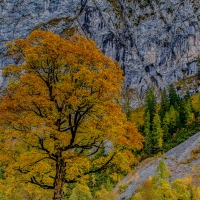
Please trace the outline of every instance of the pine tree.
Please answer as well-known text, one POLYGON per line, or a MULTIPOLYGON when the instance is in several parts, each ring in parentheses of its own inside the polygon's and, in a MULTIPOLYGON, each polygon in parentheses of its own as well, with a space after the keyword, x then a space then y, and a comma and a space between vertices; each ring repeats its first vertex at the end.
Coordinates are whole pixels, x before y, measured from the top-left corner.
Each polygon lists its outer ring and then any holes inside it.
POLYGON ((175 89, 173 85, 171 84, 169 87, 169 100, 171 107, 173 105, 175 109, 177 109, 180 102, 180 98, 175 89))
POLYGON ((153 153, 157 153, 162 149, 163 141, 163 134, 161 126, 160 115, 159 117, 158 113, 156 113, 153 120, 153 124, 152 137, 153 153))
POLYGON ((166 112, 168 111, 170 107, 169 98, 167 94, 166 89, 164 89, 161 94, 161 107, 159 112, 161 120, 162 121, 164 117, 166 112))
POLYGON ((195 111, 192 105, 192 101, 191 100, 189 91, 187 91, 186 95, 185 95, 183 100, 181 100, 179 112, 180 119, 179 122, 180 123, 179 126, 182 127, 183 127, 193 120, 194 116, 194 113, 195 111))
POLYGON ((187 99, 185 103, 184 109, 185 107, 184 111, 185 115, 185 124, 187 124, 192 121, 193 117, 192 118, 193 115, 192 114, 193 108, 192 110, 192 105, 190 99, 187 99))
POLYGON ((184 99, 188 100, 188 98, 189 100, 191 96, 189 90, 187 90, 186 95, 185 94, 184 99))
POLYGON ((169 112, 166 112, 164 118, 163 117, 162 127, 164 132, 163 136, 163 140, 164 142, 168 141, 171 137, 170 133, 169 132, 170 121, 169 112))
POLYGON ((169 127, 169 131, 172 135, 176 130, 177 126, 178 123, 177 123, 179 119, 176 111, 174 108, 173 104, 172 106, 170 106, 169 114, 170 122, 169 127))
POLYGON ((121 95, 122 97, 122 107, 123 111, 126 115, 128 121, 132 121, 132 117, 131 116, 133 108, 131 106, 131 101, 135 93, 135 91, 131 88, 125 87, 125 89, 124 87, 121 95))
POLYGON ((144 151, 149 157, 152 153, 152 149, 153 147, 152 140, 152 134, 150 130, 150 115, 148 111, 145 117, 144 127, 145 143, 144 151))
POLYGON ((150 118, 150 124, 154 123, 153 122, 153 119, 155 115, 156 111, 156 100, 153 89, 151 88, 150 88, 147 93, 145 103, 145 114, 146 116, 147 112, 149 112, 150 118))

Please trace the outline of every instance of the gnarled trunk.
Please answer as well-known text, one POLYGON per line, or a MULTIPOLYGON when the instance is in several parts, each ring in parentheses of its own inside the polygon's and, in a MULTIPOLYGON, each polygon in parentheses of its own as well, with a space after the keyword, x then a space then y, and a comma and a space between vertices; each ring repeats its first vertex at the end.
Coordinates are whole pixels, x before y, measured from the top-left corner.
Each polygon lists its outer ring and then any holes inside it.
POLYGON ((59 157, 56 164, 56 174, 54 184, 54 196, 53 200, 62 200, 63 194, 63 188, 65 177, 66 171, 65 167, 65 163, 63 159, 60 157, 59 157))

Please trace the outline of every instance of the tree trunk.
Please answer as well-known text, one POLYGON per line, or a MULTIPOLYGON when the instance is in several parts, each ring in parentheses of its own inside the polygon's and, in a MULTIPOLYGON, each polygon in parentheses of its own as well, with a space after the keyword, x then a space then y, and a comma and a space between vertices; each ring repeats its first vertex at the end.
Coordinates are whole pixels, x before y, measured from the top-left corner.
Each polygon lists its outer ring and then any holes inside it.
POLYGON ((65 168, 65 164, 64 160, 60 157, 59 157, 56 164, 56 174, 54 184, 54 195, 53 200, 62 200, 63 194, 63 188, 65 177, 66 170, 65 168))

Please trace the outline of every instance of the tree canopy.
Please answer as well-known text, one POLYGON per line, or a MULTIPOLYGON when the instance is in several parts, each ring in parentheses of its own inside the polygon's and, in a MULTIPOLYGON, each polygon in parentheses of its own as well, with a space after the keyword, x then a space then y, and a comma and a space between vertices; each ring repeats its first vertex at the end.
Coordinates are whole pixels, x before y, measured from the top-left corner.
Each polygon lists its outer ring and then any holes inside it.
POLYGON ((90 174, 114 167, 113 173, 119 169, 125 171, 130 170, 130 165, 136 160, 132 153, 142 147, 143 137, 138 133, 137 129, 132 123, 127 121, 125 115, 122 111, 119 101, 122 85, 124 80, 120 66, 109 58, 105 57, 99 50, 93 41, 77 35, 66 39, 62 38, 57 35, 50 32, 38 31, 33 31, 27 39, 18 39, 8 44, 8 54, 15 62, 4 69, 4 74, 8 79, 8 84, 0 99, 0 152, 0 157, 1 167, 4 171, 4 177, 8 183, 9 179, 13 179, 45 189, 52 189, 54 192, 53 200, 61 200, 63 196, 65 184, 69 184, 81 181, 86 180, 90 174), (109 148, 108 153, 105 153, 105 148, 109 148))

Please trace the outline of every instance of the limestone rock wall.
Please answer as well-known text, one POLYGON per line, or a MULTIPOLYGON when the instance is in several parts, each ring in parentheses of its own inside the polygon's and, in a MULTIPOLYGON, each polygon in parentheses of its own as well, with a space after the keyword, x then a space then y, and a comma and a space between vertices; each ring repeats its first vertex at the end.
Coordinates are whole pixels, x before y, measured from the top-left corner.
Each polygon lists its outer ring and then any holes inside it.
MULTIPOLYGON (((196 93, 199 89, 195 79, 191 79, 190 84, 186 79, 195 77, 198 71, 197 59, 200 54, 200 0, 133 0, 0 0, 0 76, 1 77, 1 68, 11 62, 5 55, 7 42, 20 37, 26 37, 32 31, 36 29, 49 30, 64 36, 76 32, 93 39, 104 54, 111 57, 119 62, 124 72, 126 79, 125 86, 136 89, 138 95, 142 97, 150 86, 156 86, 158 91, 173 82, 181 82, 185 87, 196 93)), ((0 78, 0 85, 5 81, 0 78)), ((182 86, 179 86, 180 91, 182 86)))

